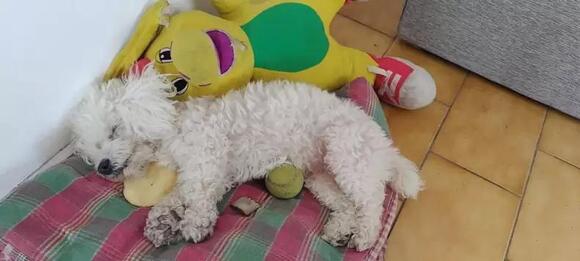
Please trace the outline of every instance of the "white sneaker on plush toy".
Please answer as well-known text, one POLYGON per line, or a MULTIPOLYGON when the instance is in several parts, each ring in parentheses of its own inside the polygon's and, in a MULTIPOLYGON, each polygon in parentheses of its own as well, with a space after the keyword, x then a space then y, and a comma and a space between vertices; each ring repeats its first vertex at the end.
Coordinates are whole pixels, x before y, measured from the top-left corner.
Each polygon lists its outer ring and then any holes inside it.
POLYGON ((405 59, 392 57, 382 57, 380 58, 374 58, 379 66, 369 66, 368 70, 377 75, 375 79, 374 88, 378 96, 381 101, 401 108, 412 110, 424 107, 432 103, 435 98, 436 92, 435 82, 429 73, 424 69, 405 59))

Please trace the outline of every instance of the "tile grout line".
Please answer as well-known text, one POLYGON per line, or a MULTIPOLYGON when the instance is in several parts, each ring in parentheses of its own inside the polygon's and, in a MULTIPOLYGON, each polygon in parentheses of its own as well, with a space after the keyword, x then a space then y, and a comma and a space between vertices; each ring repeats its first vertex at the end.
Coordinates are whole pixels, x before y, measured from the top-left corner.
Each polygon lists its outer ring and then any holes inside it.
MULTIPOLYGON (((441 124, 441 125, 433 139, 430 145, 428 153, 431 153, 438 156, 468 172, 469 173, 486 181, 515 196, 520 198, 521 196, 498 184, 494 182, 463 166, 457 162, 455 162, 436 152, 432 150, 433 145, 441 132, 442 126, 446 120, 457 100, 460 95, 464 90, 466 82, 470 75, 474 73, 467 71, 460 88, 457 93, 453 99, 445 116, 441 124)), ((424 161, 427 158, 425 157, 424 161)), ((543 130, 543 124, 542 127, 543 130)))
POLYGON ((386 36, 393 39, 397 37, 398 37, 398 32, 395 36, 391 36, 386 33, 374 28, 369 25, 363 23, 355 19, 340 13, 337 13, 337 16, 340 16, 356 23, 363 26, 368 28, 375 32, 376 32, 384 36, 386 36))
MULTIPOLYGON (((384 37, 388 38, 390 43, 388 45, 386 49, 386 51, 382 52, 383 57, 390 48, 391 48, 394 43, 397 36, 393 37, 375 29, 352 18, 348 17, 339 13, 335 16, 339 16, 349 21, 359 25, 367 28, 368 29, 369 29, 375 33, 377 33, 384 37)), ((366 52, 365 50, 365 52, 370 54, 370 52, 366 52)))
POLYGON ((449 159, 438 153, 432 151, 431 153, 458 167, 476 177, 481 179, 502 190, 503 191, 507 192, 518 198, 520 198, 523 196, 516 194, 518 193, 513 192, 506 188, 500 185, 495 183, 487 178, 482 176, 471 170, 466 168, 467 167, 462 166, 458 163, 449 159))
POLYGON ((391 44, 383 54, 382 56, 385 57, 383 56, 388 56, 389 51, 391 51, 391 50, 395 44, 399 39, 400 42, 399 36, 398 38, 398 34, 397 36, 393 37, 393 40, 391 44))
POLYGON ((383 52, 381 57, 383 57, 387 56, 388 51, 395 45, 395 40, 396 42, 397 37, 393 38, 390 39, 392 39, 390 43, 387 47, 385 51, 383 52))
MULTIPOLYGON (((428 155, 430 151, 430 147, 431 147, 435 139, 435 135, 434 138, 430 141, 429 148, 426 153, 422 159, 420 165, 419 163, 418 170, 420 171, 425 163, 428 155)), ((406 199, 402 201, 398 211, 397 215, 393 221, 393 223, 392 227, 394 227, 396 224, 404 206, 406 202, 406 199)), ((446 114, 443 119, 439 124, 438 128, 438 132, 446 118, 448 112, 450 108, 446 105, 439 101, 435 100, 434 103, 436 102, 441 104, 446 107, 447 107, 447 111, 446 114)), ((389 236, 393 229, 391 229, 388 236, 389 236)))
POLYGON ((450 105, 445 104, 445 103, 438 101, 442 104, 447 107, 447 110, 444 116, 439 125, 437 130, 430 143, 426 154, 423 159, 423 161, 421 164, 421 168, 423 167, 424 163, 425 162, 428 155, 428 154, 433 152, 432 148, 434 144, 440 133, 444 123, 445 123, 456 101, 463 90, 470 72, 466 72, 466 73, 460 87, 452 101, 450 105))
MULTIPOLYGON (((580 165, 577 165, 574 163, 555 154, 556 153, 549 152, 545 150, 540 147, 540 144, 538 144, 537 150, 554 157, 555 158, 561 161, 578 169, 580 169, 580 165)), ((542 129, 542 133, 543 135, 543 130, 545 127, 545 126, 547 119, 548 116, 547 116, 550 112, 550 111, 554 112, 554 110, 550 108, 547 108, 546 117, 543 123, 542 129)))
POLYGON ((551 156, 566 164, 571 166, 577 169, 580 169, 580 166, 578 166, 571 162, 567 160, 560 157, 560 156, 553 154, 555 153, 548 152, 542 149, 537 149, 538 151, 542 151, 541 152, 551 156))
MULTIPOLYGON (((441 130, 441 129, 449 114, 453 106, 461 91, 462 91, 467 79, 470 72, 466 72, 466 74, 457 93, 449 106, 435 99, 434 102, 438 102, 447 108, 445 115, 439 124, 437 131, 431 140, 427 151, 418 167, 419 171, 421 171, 425 163, 429 153, 432 152, 432 147, 441 130)), ((391 229, 387 238, 389 238, 398 220, 406 202, 406 200, 402 200, 400 208, 393 222, 391 229)), ((385 56, 390 49, 385 52, 385 56)), ((394 45, 394 40, 392 45, 394 45)))
POLYGON ((509 252, 515 231, 523 204, 527 190, 528 185, 531 178, 532 172, 535 166, 535 163, 539 149, 540 142, 543 134, 548 113, 548 107, 546 110, 542 123, 542 127, 538 136, 534 153, 529 168, 528 173, 526 176, 522 190, 522 195, 520 199, 519 203, 516 209, 515 216, 512 225, 508 240, 504 251, 503 260, 507 260, 509 252))

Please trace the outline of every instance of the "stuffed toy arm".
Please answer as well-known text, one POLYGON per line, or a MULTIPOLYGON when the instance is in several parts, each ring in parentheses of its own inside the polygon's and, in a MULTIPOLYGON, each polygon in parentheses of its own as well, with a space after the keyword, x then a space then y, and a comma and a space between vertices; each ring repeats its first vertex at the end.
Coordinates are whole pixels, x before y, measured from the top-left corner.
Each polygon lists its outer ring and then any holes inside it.
POLYGON ((194 1, 192 0, 167 0, 168 4, 168 5, 164 12, 165 15, 170 16, 179 13, 192 10, 194 9, 194 1))
POLYGON ((156 36, 159 28, 163 20, 163 13, 167 6, 167 1, 161 0, 148 7, 144 14, 143 14, 129 40, 118 53, 107 70, 104 76, 104 80, 108 80, 119 77, 130 70, 136 61, 142 56, 143 52, 156 36))
POLYGON ((248 0, 212 0, 214 6, 215 6, 219 13, 223 15, 228 14, 233 12, 237 9, 248 3, 248 0))

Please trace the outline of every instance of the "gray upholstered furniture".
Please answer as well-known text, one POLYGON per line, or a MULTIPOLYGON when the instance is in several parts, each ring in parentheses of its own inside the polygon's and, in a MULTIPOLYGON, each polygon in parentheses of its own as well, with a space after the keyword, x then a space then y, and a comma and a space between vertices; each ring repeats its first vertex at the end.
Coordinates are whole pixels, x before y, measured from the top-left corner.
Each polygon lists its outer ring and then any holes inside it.
POLYGON ((399 36, 407 41, 524 95, 576 117, 580 119, 580 0, 538 1, 524 0, 408 0, 399 29, 399 36))

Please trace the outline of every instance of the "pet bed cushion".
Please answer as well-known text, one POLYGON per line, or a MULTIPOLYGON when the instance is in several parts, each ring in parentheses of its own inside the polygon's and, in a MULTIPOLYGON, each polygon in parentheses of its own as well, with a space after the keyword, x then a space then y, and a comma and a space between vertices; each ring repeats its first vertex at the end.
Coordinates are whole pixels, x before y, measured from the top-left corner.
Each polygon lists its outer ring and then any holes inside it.
MULTIPOLYGON (((109 182, 97 176, 93 170, 75 156, 22 184, 0 203, 0 257, 9 260, 226 260, 382 260, 387 237, 397 210, 399 198, 390 188, 386 188, 385 195, 382 232, 374 247, 364 252, 356 252, 350 249, 332 247, 319 237, 329 210, 321 206, 309 191, 305 190, 295 199, 279 200, 270 196, 260 181, 242 185, 229 192, 219 205, 222 214, 218 220, 213 236, 200 244, 182 243, 156 249, 142 234, 149 208, 137 208, 127 204, 122 195, 122 184, 109 182), (229 203, 244 195, 259 202, 263 206, 251 217, 241 215, 230 207, 229 203)), ((364 79, 359 79, 342 89, 336 94, 348 97, 365 110, 387 131, 387 127, 381 106, 374 92, 364 79)))

